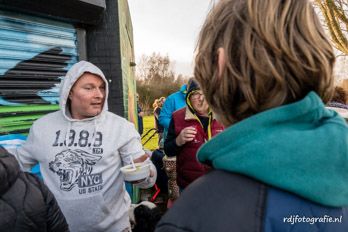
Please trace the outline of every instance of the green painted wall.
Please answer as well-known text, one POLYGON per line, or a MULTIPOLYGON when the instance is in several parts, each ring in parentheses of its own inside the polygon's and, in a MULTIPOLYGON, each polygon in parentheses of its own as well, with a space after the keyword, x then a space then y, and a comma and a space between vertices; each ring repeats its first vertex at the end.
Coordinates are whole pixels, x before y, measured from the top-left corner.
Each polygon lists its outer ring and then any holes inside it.
POLYGON ((133 30, 131 18, 128 4, 127 0, 118 0, 119 18, 120 37, 121 57, 122 77, 123 89, 124 115, 127 119, 137 125, 137 112, 135 95, 136 91, 135 68, 131 63, 135 64, 134 53, 133 30))

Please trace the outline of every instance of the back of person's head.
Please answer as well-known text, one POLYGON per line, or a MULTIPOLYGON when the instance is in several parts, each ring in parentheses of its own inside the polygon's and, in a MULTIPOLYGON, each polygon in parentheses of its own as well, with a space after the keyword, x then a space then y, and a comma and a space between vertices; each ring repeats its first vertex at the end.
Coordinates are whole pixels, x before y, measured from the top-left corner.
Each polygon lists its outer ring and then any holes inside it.
POLYGON ((210 12, 201 31, 197 46, 194 75, 199 82, 209 104, 212 109, 226 126, 268 109, 296 101, 306 96, 310 91, 314 91, 326 102, 331 98, 333 89, 333 66, 335 58, 332 48, 324 32, 309 0, 221 0, 210 12), (219 52, 222 47, 225 60, 224 67, 219 69, 219 52))
POLYGON ((159 99, 155 99, 155 100, 152 106, 153 106, 154 110, 155 109, 158 107, 159 99))
POLYGON ((334 93, 332 98, 331 101, 340 103, 345 104, 347 103, 347 94, 344 88, 340 87, 341 86, 336 86, 334 90, 334 93))

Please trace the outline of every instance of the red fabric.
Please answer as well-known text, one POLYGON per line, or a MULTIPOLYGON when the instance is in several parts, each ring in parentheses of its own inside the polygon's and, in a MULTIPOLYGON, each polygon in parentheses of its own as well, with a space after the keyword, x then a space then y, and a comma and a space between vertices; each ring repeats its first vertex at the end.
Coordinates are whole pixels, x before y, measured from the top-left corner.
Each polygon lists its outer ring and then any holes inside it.
MULTIPOLYGON (((197 132, 196 136, 194 140, 183 145, 181 152, 177 156, 176 161, 177 179, 177 183, 179 187, 184 188, 196 179, 206 173, 210 168, 207 166, 202 164, 197 161, 196 154, 201 145, 208 141, 208 133, 205 133, 203 128, 199 121, 195 118, 185 120, 186 107, 173 113, 173 117, 175 129, 176 136, 180 134, 180 131, 186 127, 192 126, 196 128, 197 132)), ((223 130, 224 128, 219 122, 213 119, 211 123, 211 128, 212 136, 214 136, 223 130)))

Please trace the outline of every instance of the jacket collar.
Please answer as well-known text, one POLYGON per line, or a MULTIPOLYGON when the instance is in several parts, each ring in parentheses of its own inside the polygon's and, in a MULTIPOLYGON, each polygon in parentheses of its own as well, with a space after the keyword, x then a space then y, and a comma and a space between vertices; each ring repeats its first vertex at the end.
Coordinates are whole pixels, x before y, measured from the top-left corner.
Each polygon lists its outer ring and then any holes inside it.
MULTIPOLYGON (((185 108, 185 120, 196 120, 197 118, 191 111, 187 105, 185 108)), ((216 120, 216 117, 214 113, 212 112, 208 113, 211 114, 212 114, 212 120, 216 120)))

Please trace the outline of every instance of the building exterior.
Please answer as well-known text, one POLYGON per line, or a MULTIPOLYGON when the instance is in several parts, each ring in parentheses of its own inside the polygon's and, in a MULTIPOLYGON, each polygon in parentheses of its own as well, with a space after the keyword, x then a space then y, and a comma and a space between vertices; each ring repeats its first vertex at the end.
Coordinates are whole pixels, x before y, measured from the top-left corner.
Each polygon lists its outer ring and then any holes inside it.
POLYGON ((27 133, 33 121, 45 114, 58 109, 58 96, 59 82, 71 65, 80 60, 87 60, 100 67, 109 81, 110 90, 109 101, 109 110, 136 123, 135 83, 134 72, 134 56, 132 26, 127 0, 29 0, 0 0, 0 141, 11 140, 15 138, 20 138, 27 133))

